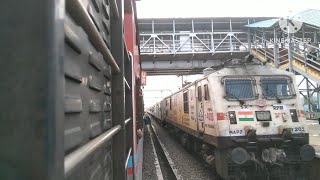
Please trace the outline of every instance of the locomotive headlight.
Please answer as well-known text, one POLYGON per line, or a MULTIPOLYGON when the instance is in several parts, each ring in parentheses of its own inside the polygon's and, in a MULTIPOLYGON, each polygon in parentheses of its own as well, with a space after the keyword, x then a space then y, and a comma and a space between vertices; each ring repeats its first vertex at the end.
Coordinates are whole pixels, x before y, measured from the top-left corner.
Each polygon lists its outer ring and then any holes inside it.
POLYGON ((269 149, 264 149, 262 152, 262 160, 265 162, 274 163, 280 160, 284 160, 286 158, 286 154, 284 150, 283 149, 271 148, 267 148, 269 149))
POLYGON ((230 124, 237 124, 236 115, 235 111, 229 111, 228 113, 230 124))
POLYGON ((246 150, 240 147, 236 147, 238 148, 233 149, 231 153, 231 158, 233 162, 239 165, 241 165, 248 161, 249 160, 249 156, 246 150))
POLYGON ((272 120, 270 111, 257 111, 255 112, 256 114, 257 121, 270 121, 272 120))
POLYGON ((275 151, 275 149, 273 148, 269 148, 271 149, 264 149, 262 152, 262 159, 264 162, 268 162, 273 163, 277 161, 277 157, 275 151))
POLYGON ((297 114, 296 109, 290 109, 290 113, 292 121, 293 122, 299 122, 297 114))
POLYGON ((300 149, 300 156, 303 161, 311 161, 315 156, 315 150, 311 145, 305 144, 307 145, 303 145, 300 149))

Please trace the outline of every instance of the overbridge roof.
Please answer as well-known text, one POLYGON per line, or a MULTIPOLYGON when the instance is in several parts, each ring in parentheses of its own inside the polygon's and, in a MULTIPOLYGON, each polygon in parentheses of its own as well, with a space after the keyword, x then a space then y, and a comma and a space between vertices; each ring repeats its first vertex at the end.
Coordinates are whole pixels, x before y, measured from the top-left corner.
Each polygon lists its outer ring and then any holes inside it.
POLYGON ((303 11, 293 16, 291 19, 303 22, 313 26, 320 27, 320 10, 313 9, 309 9, 304 11, 303 11))
POLYGON ((269 28, 274 26, 279 20, 280 19, 269 19, 267 20, 266 20, 250 24, 249 25, 245 25, 246 27, 259 28, 269 28))
MULTIPOLYGON (((320 10, 313 9, 309 9, 304 11, 303 11, 294 15, 290 18, 288 19, 299 21, 309 25, 310 26, 316 27, 319 28, 320 26, 320 10)), ((269 19, 267 20, 261 21, 246 25, 245 25, 246 27, 255 28, 268 28, 277 26, 280 19, 269 19)))

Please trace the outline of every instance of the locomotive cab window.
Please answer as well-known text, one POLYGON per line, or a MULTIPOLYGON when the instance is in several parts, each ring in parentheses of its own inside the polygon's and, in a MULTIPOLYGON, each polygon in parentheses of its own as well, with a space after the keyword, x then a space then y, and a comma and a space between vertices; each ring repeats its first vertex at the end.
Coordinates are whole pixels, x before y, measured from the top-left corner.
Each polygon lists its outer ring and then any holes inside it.
POLYGON ((250 100, 255 99, 256 96, 253 85, 253 79, 249 78, 228 78, 228 77, 224 79, 224 83, 225 89, 226 99, 230 101, 243 100, 250 100))
POLYGON ((295 95, 293 86, 292 81, 293 80, 289 77, 262 77, 260 83, 261 81, 261 87, 263 94, 263 96, 267 99, 282 99, 293 98, 294 94, 295 95))
POLYGON ((209 95, 208 86, 206 83, 204 86, 204 97, 205 101, 209 100, 209 95))
POLYGON ((184 113, 189 113, 189 109, 188 96, 188 91, 187 91, 183 93, 183 101, 184 113))

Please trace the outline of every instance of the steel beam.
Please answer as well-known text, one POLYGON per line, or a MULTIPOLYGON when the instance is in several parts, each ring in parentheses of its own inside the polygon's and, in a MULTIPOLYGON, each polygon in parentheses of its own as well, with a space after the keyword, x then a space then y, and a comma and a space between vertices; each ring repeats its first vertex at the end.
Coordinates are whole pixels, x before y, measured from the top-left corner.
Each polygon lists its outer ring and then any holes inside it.
POLYGON ((188 63, 184 61, 172 61, 172 63, 169 59, 168 61, 155 61, 155 64, 151 61, 146 61, 142 62, 142 68, 143 70, 148 72, 148 74, 151 73, 154 75, 157 74, 176 74, 174 73, 180 74, 184 74, 187 72, 195 74, 200 73, 202 73, 203 68, 212 67, 217 67, 222 64, 223 60, 208 60, 204 62, 203 60, 193 60, 188 63))
POLYGON ((307 92, 307 96, 308 108, 309 112, 312 112, 311 105, 310 97, 309 86, 309 81, 310 80, 306 79, 306 84, 307 92))
MULTIPOLYGON (((187 33, 185 32, 177 32, 173 33, 169 32, 168 33, 164 32, 165 33, 141 33, 140 35, 141 37, 155 35, 153 34, 162 35, 170 36, 173 35, 184 35, 187 33)), ((211 34, 218 35, 223 34, 221 35, 225 34, 224 35, 231 33, 228 31, 229 32, 223 31, 216 31, 212 32, 194 32, 200 35, 201 34, 205 35, 206 34, 210 35, 211 34)), ((248 32, 242 31, 240 32, 234 32, 232 33, 239 34, 245 34, 248 32)), ((192 33, 191 31, 190 33, 192 33)))
POLYGON ((289 40, 288 45, 288 52, 289 66, 289 71, 292 72, 293 72, 293 67, 292 63, 293 59, 292 55, 293 57, 292 51, 293 51, 291 39, 292 39, 292 34, 290 33, 288 33, 288 42, 289 40))
POLYGON ((251 41, 252 41, 251 37, 250 30, 248 30, 247 37, 247 41, 248 45, 247 49, 250 53, 251 51, 251 41))
MULTIPOLYGON (((318 90, 317 94, 317 100, 318 110, 320 107, 320 94, 318 90)), ((320 86, 318 84, 317 87, 319 90, 320 86)))
POLYGON ((124 70, 124 48, 123 33, 124 11, 124 0, 116 0, 117 5, 119 14, 119 19, 111 19, 111 50, 114 57, 117 61, 121 73, 113 73, 112 78, 112 82, 111 86, 112 90, 112 121, 113 126, 119 125, 122 127, 118 134, 114 136, 113 141, 112 148, 113 160, 113 179, 121 180, 125 180, 126 178, 125 161, 126 163, 126 143, 125 120, 125 93, 124 70))
POLYGON ((64 50, 64 27, 65 5, 63 0, 35 0, 31 1, 1 1, 0 21, 1 25, 0 32, 0 78, 1 84, 0 88, 1 98, 0 104, 1 110, 0 143, 1 141, 0 156, 0 175, 1 179, 17 179, 50 180, 64 179, 64 171, 63 167, 64 157, 64 74, 63 66, 64 50))
POLYGON ((267 44, 266 40, 265 29, 263 29, 263 37, 262 41, 264 49, 264 55, 267 60, 267 53, 266 55, 267 49, 267 44))
POLYGON ((173 51, 176 52, 175 38, 176 37, 175 33, 176 35, 175 25, 175 21, 173 18, 173 32, 172 37, 173 41, 172 46, 173 44, 173 51))
MULTIPOLYGON (((128 149, 133 149, 134 147, 134 137, 135 139, 134 132, 134 121, 130 121, 132 118, 133 120, 133 110, 134 112, 133 105, 134 90, 133 81, 133 71, 132 73, 133 66, 133 62, 132 55, 128 56, 126 56, 124 65, 125 73, 125 77, 128 83, 129 87, 130 88, 126 88, 125 93, 125 118, 128 120, 125 120, 126 128, 126 151, 128 151, 128 149)), ((133 154, 132 158, 133 162, 135 162, 135 157, 133 154)), ((133 178, 135 175, 135 171, 133 171, 133 178)), ((133 163, 132 163, 134 168, 135 163, 133 163)))
MULTIPOLYGON (((233 51, 234 47, 233 49, 232 38, 232 37, 233 36, 229 35, 229 47, 230 51, 233 51)), ((229 30, 230 34, 233 30, 232 29, 232 22, 230 17, 229 22, 230 27, 228 28, 230 28, 229 30)))
POLYGON ((274 57, 274 63, 276 68, 279 68, 279 50, 277 40, 278 36, 277 35, 277 31, 275 27, 274 30, 274 55, 273 53, 274 57))

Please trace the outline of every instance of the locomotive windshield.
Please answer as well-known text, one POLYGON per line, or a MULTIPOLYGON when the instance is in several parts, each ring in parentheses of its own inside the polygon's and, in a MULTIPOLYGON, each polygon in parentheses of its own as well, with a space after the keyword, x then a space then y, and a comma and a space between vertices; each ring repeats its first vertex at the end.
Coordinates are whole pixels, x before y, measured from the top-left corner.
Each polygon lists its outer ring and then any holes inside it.
POLYGON ((261 87, 264 95, 266 99, 281 99, 292 98, 294 94, 292 83, 290 78, 276 77, 269 77, 265 78, 262 78, 261 81, 261 87))
POLYGON ((252 99, 254 98, 254 94, 252 80, 250 79, 225 79, 224 84, 225 82, 226 99, 229 100, 243 100, 252 99))

